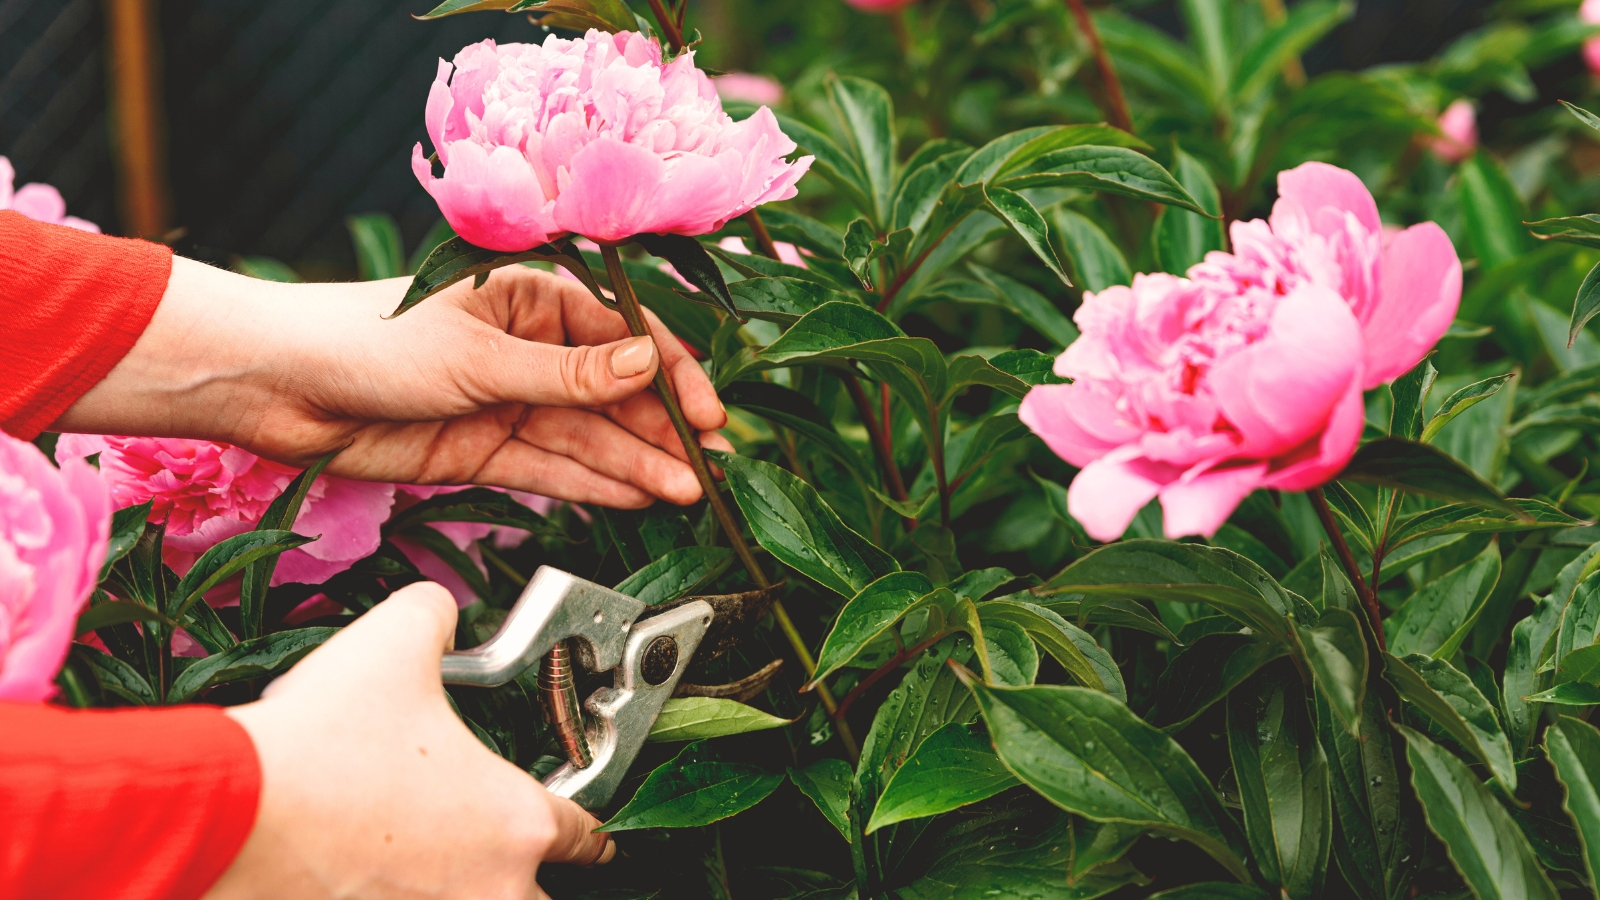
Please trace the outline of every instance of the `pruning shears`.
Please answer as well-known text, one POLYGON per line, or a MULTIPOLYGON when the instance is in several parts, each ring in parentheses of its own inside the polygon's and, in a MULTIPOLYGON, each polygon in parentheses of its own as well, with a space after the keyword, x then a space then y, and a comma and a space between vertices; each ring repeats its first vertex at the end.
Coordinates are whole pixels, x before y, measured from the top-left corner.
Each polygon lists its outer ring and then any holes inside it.
POLYGON ((444 683, 496 688, 537 665, 540 703, 567 756, 567 762, 543 780, 546 788, 589 809, 599 808, 610 801, 638 755, 666 701, 678 690, 685 672, 705 644, 702 660, 723 652, 736 641, 734 630, 763 616, 775 591, 693 598, 654 608, 632 597, 549 566, 539 567, 496 634, 485 643, 471 650, 446 652, 441 663, 444 683), (599 689, 580 705, 576 686, 577 666, 591 673, 615 672, 612 686, 599 689))

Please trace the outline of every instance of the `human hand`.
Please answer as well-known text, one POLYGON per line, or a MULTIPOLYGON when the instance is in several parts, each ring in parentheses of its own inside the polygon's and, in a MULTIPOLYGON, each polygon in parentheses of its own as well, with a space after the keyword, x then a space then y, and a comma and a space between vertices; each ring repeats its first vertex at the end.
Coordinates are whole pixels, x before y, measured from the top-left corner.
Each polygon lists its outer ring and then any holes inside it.
POLYGON ((225 711, 248 731, 262 764, 263 786, 255 826, 241 853, 207 896, 207 900, 466 898, 471 900, 548 899, 533 880, 540 862, 585 864, 606 863, 616 852, 606 835, 592 833, 600 823, 570 800, 554 796, 524 772, 487 750, 452 713, 440 681, 440 660, 454 633, 456 606, 449 593, 438 585, 423 582, 402 589, 349 626, 271 685, 259 701, 225 711))
POLYGON ((575 282, 521 266, 498 269, 481 290, 461 281, 394 320, 382 319, 396 307, 409 282, 401 279, 357 284, 286 285, 252 279, 179 258, 159 310, 132 352, 53 426, 59 430, 203 438, 231 443, 273 460, 301 466, 342 447, 329 472, 348 478, 426 484, 490 484, 568 500, 628 508, 646 507, 658 497, 682 505, 698 500, 702 492, 663 405, 648 388, 660 361, 665 363, 687 419, 707 447, 732 449, 715 431, 727 418, 704 371, 660 322, 649 314, 655 343, 631 337, 623 320, 575 282))

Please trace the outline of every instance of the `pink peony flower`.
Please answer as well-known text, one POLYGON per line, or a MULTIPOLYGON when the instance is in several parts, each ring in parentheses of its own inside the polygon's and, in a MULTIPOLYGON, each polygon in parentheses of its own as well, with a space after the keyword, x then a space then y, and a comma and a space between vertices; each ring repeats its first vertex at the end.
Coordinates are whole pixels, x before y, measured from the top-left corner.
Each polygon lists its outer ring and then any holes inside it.
MULTIPOLYGON (((164 547, 166 562, 182 574, 200 555, 224 539, 252 530, 298 472, 230 445, 196 440, 63 434, 57 446, 57 458, 64 461, 99 454, 100 472, 109 484, 118 508, 152 501, 150 521, 167 523, 164 547)), ((281 555, 271 583, 321 583, 379 548, 380 530, 394 501, 394 485, 322 476, 312 485, 292 530, 305 535, 320 535, 319 540, 281 555)), ((225 605, 230 599, 225 591, 207 599, 225 605)))
POLYGON ((776 79, 766 75, 738 72, 733 72, 711 78, 718 95, 724 100, 746 102, 764 106, 775 106, 781 103, 785 95, 782 85, 776 79))
POLYGON ((497 44, 490 39, 464 48, 451 64, 442 60, 426 106, 425 122, 445 174, 436 178, 419 142, 413 150, 413 170, 459 235, 478 246, 506 252, 522 251, 569 232, 612 244, 642 233, 705 234, 762 203, 794 197, 795 183, 812 163, 809 156, 790 164, 783 158, 796 149, 766 107, 741 123, 724 113, 713 85, 687 52, 663 66, 659 43, 636 33, 605 34, 591 29, 581 41, 549 37, 541 44, 497 44))
POLYGON ((1475 109, 1470 99, 1460 98, 1451 103, 1439 117, 1437 124, 1442 134, 1432 140, 1431 149, 1436 156, 1447 163, 1458 163, 1475 153, 1478 141, 1475 109))
POLYGON ((19 189, 13 190, 15 170, 7 157, 0 156, 0 210, 12 210, 30 218, 51 224, 61 225, 93 233, 100 233, 100 228, 95 224, 80 218, 66 215, 66 204, 58 190, 52 186, 39 183, 27 183, 19 189))
POLYGON ((849 5, 862 12, 878 14, 889 14, 905 8, 913 4, 916 0, 845 0, 849 5))
POLYGON ((72 641, 76 617, 96 584, 106 551, 112 505, 106 484, 90 466, 78 460, 56 469, 35 446, 0 433, 0 701, 38 702, 54 695, 54 680, 72 641))
MULTIPOLYGON (((1600 75, 1600 36, 1587 39, 1583 46, 1583 55, 1590 72, 1600 75)), ((1600 0, 1583 0, 1578 12, 1579 20, 1589 25, 1600 24, 1600 0)))
POLYGON ((1362 393, 1413 368, 1447 329, 1460 302, 1461 264, 1447 235, 1433 222, 1410 227, 1385 242, 1375 202, 1355 174, 1323 163, 1309 163, 1279 174, 1279 196, 1269 221, 1236 222, 1231 229, 1234 253, 1212 252, 1182 278, 1164 274, 1135 276, 1134 283, 1087 295, 1075 318, 1083 335, 1058 358, 1054 370, 1074 383, 1035 387, 1023 401, 1019 415, 1057 454, 1082 469, 1069 490, 1069 511, 1100 541, 1117 539, 1145 503, 1160 497, 1167 537, 1214 534, 1243 498, 1258 487, 1303 491, 1334 478, 1355 452, 1363 422, 1362 393))

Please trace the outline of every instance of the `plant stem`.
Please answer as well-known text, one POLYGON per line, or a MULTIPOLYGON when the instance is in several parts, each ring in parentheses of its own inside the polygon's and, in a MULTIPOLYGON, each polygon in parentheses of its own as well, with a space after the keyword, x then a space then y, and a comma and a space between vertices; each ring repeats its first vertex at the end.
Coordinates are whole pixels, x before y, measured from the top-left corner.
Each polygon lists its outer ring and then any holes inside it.
POLYGON ((1334 518, 1321 487, 1306 492, 1319 519, 1334 546, 1336 552, 1366 611, 1380 650, 1386 650, 1386 641, 1382 626, 1382 615, 1375 596, 1363 577, 1351 551, 1334 518))
MULTIPOLYGON (((676 392, 664 367, 658 367, 653 384, 666 409, 714 515, 754 583, 760 588, 769 588, 771 583, 750 550, 739 527, 713 479, 697 436, 683 415, 676 392)), ((602 255, 619 309, 634 336, 652 336, 615 246, 602 246, 602 255)), ((788 616, 780 600, 774 601, 772 611, 778 624, 809 676, 815 672, 815 662, 803 637, 788 616)), ((860 752, 846 722, 837 715, 837 705, 827 686, 818 684, 817 692, 823 706, 834 719, 841 741, 854 760, 860 752)))
POLYGON ((839 708, 841 716, 846 713, 851 705, 875 683, 907 661, 947 636, 941 632, 909 648, 903 648, 888 661, 872 672, 847 694, 841 702, 839 708))
POLYGON ((681 51, 684 45, 682 30, 676 19, 666 8, 662 0, 647 0, 656 21, 671 49, 675 53, 681 51))
POLYGON ((779 254, 775 243, 757 210, 752 208, 744 217, 753 234, 757 247, 762 254, 773 260, 779 260, 779 254))
POLYGON ((1083 0, 1065 0, 1080 31, 1088 43, 1095 60, 1104 95, 1105 111, 1111 124, 1132 134, 1133 129, 1125 97, 1113 65, 1083 0))
POLYGON ((479 550, 485 561, 500 571, 509 579, 519 586, 527 586, 528 578, 520 573, 500 556, 485 545, 480 542, 479 550))
POLYGON ((886 488, 891 496, 900 503, 909 499, 900 472, 894 461, 884 433, 859 378, 853 372, 842 376, 847 389, 868 433, 871 446, 884 477, 886 488))

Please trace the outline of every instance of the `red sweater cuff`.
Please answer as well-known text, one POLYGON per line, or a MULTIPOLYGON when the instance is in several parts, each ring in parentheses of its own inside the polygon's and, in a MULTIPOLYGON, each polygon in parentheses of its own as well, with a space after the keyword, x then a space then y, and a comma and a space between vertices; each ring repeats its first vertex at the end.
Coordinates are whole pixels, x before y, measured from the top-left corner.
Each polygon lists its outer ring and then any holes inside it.
POLYGON ((189 900, 200 897, 232 863, 254 826, 261 784, 260 764, 248 733, 216 707, 187 707, 164 710, 69 711, 47 706, 0 703, 0 897, 111 898, 118 900, 189 900))
POLYGON ((166 289, 172 266, 172 250, 160 244, 91 234, 70 228, 36 222, 14 212, 0 211, 0 321, 5 321, 6 339, 0 343, 0 430, 29 441, 104 378, 127 355, 149 323, 166 289))

